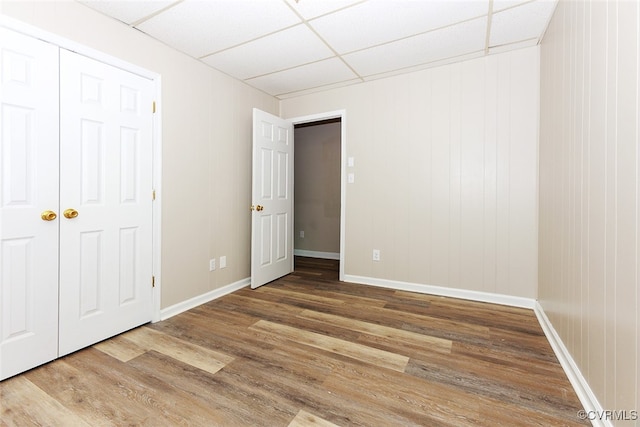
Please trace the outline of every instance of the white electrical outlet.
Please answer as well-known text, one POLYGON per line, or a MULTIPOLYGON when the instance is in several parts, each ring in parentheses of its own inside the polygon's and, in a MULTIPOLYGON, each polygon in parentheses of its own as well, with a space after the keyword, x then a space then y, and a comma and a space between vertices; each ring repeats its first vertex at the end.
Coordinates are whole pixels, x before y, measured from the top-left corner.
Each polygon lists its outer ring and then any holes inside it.
POLYGON ((381 256, 380 251, 381 250, 375 249, 374 248, 372 257, 373 261, 379 261, 381 260, 381 256))
POLYGON ((305 236, 305 232, 301 230, 299 233, 300 238, 304 238, 305 236))
POLYGON ((214 258, 212 259, 210 259, 210 261, 209 265, 210 271, 214 271, 216 268, 216 259, 214 258))
POLYGON ((226 260, 226 256, 221 256, 220 258, 219 265, 219 266, 222 270, 222 268, 226 268, 227 264, 226 260))

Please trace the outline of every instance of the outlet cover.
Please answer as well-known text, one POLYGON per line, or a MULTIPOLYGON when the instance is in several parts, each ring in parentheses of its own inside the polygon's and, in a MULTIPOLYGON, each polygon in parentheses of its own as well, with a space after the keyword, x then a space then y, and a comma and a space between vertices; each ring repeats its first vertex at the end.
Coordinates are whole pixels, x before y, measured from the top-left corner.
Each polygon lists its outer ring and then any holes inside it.
POLYGON ((226 268, 227 264, 226 260, 226 256, 221 256, 220 258, 219 265, 219 266, 222 270, 222 268, 226 268))
POLYGON ((373 261, 380 261, 381 258, 380 251, 381 250, 375 249, 373 251, 372 257, 373 261))
POLYGON ((210 271, 214 271, 216 268, 216 259, 214 258, 212 259, 210 259, 210 263, 209 265, 210 271))

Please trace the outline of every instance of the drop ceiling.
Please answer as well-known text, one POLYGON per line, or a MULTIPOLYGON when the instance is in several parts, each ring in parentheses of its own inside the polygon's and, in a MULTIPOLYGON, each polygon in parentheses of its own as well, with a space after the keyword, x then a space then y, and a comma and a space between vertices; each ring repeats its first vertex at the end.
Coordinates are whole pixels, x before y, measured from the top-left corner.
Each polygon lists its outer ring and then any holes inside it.
POLYGON ((414 71, 430 67, 538 44, 556 7, 556 0, 254 0, 78 0, 83 4, 139 30, 158 40, 256 88, 281 99, 308 93, 414 71))

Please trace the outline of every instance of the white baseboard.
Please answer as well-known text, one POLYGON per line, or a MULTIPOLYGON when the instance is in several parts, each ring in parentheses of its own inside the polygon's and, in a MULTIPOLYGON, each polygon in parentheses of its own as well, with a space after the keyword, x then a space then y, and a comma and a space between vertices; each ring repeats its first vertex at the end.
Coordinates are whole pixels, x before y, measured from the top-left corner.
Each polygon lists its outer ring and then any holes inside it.
POLYGON ((233 292, 251 284, 251 278, 246 278, 241 280, 211 291, 193 298, 163 309, 160 312, 160 320, 164 320, 183 312, 233 292))
POLYGON ((584 408, 585 413, 590 420, 593 426, 613 427, 611 420, 606 419, 602 419, 605 412, 581 372, 574 360, 550 321, 541 305, 536 301, 534 311, 543 330, 554 352, 567 376, 584 408))
POLYGON ((491 293, 429 285, 375 278, 351 275, 345 275, 345 281, 387 288, 435 295, 489 303, 532 309, 534 308, 536 301, 531 298, 520 297, 491 293))
POLYGON ((298 249, 294 249, 294 255, 299 256, 315 258, 338 260, 340 259, 340 253, 330 252, 313 251, 298 249))

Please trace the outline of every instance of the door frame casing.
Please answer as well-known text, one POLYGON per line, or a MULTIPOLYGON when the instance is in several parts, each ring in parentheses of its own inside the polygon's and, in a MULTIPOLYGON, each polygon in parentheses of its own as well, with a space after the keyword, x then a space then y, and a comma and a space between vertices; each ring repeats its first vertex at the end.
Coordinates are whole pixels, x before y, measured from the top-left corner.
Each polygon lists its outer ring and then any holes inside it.
MULTIPOLYGON (((161 320, 160 312, 161 304, 161 211, 162 193, 161 189, 162 165, 162 139, 161 78, 160 74, 135 65, 108 54, 86 46, 74 41, 17 20, 0 13, 0 26, 27 36, 42 40, 64 49, 72 51, 85 56, 143 77, 153 81, 155 92, 155 114, 153 114, 152 137, 153 162, 152 167, 152 183, 155 199, 152 205, 152 271, 153 279, 151 321, 156 322, 161 320)), ((151 279, 148 286, 152 286, 151 279)))
POLYGON ((344 282, 345 274, 345 233, 346 211, 346 200, 347 178, 346 168, 347 162, 346 112, 344 109, 291 118, 285 118, 285 120, 291 121, 294 125, 303 124, 339 118, 341 125, 340 131, 341 137, 340 184, 340 197, 341 201, 340 212, 340 241, 339 270, 339 280, 344 282))

